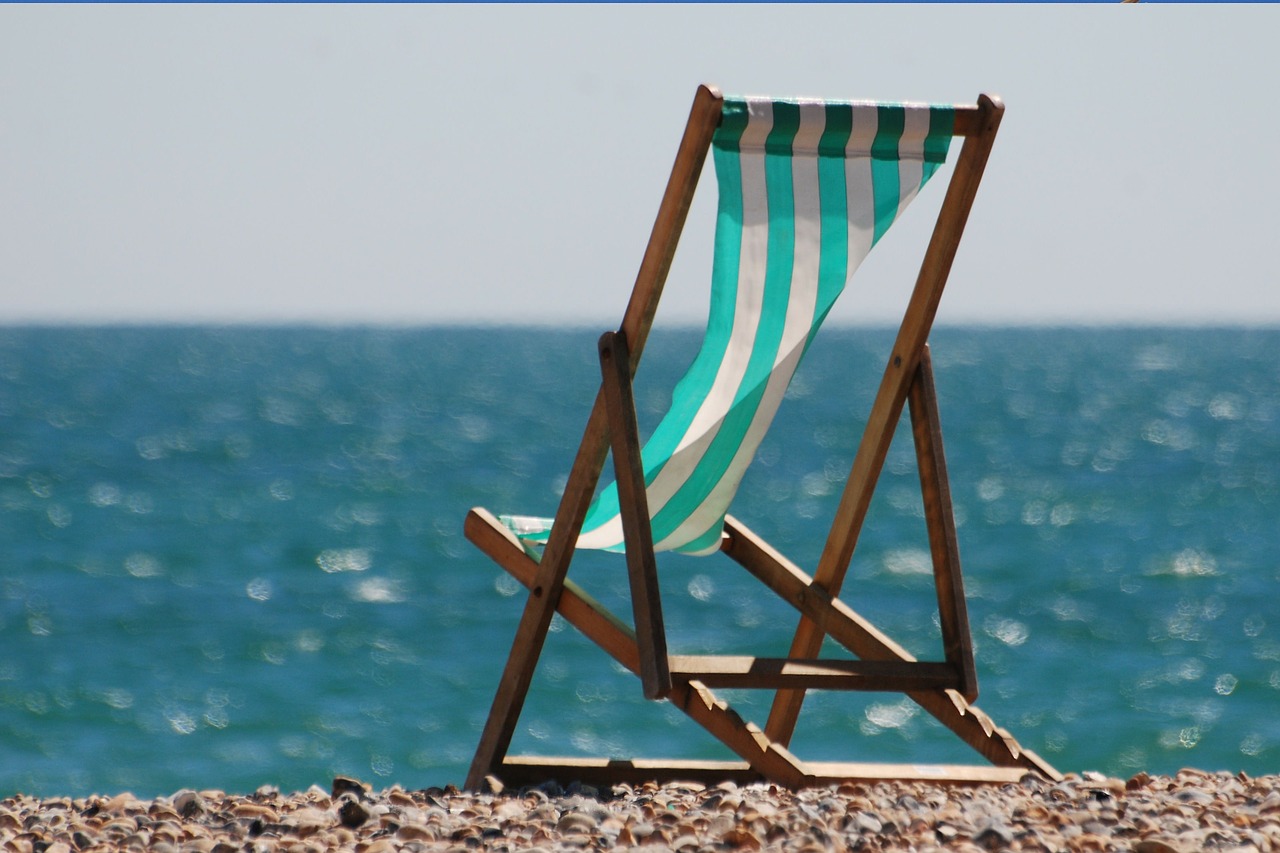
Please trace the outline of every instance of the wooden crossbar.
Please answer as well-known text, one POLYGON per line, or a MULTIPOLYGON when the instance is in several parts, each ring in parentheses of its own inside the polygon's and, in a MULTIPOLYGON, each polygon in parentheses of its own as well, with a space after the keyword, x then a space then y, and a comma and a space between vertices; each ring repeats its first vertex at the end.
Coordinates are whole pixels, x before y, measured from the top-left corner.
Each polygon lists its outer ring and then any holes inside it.
MULTIPOLYGON (((709 785, 730 781, 743 785, 767 780, 746 762, 733 761, 656 759, 621 759, 527 756, 512 756, 507 759, 497 773, 508 786, 537 784, 550 780, 565 784, 579 782, 605 788, 622 783, 636 785, 651 781, 662 783, 696 782, 709 785)), ((886 781, 913 782, 934 782, 956 785, 1007 784, 1019 782, 1029 771, 1022 768, 988 767, 948 764, 910 764, 855 762, 804 762, 800 787, 814 787, 845 783, 872 783, 886 781)))
POLYGON ((815 659, 807 660, 720 655, 712 656, 675 655, 670 657, 670 672, 674 679, 699 681, 708 687, 741 688, 777 688, 904 692, 911 690, 952 689, 960 683, 960 677, 956 668, 946 663, 815 659))

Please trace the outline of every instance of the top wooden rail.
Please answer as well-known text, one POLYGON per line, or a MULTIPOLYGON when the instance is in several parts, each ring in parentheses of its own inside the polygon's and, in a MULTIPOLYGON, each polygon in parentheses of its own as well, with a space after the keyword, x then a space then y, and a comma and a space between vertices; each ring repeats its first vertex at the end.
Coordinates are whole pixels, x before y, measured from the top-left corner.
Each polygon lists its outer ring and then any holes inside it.
MULTIPOLYGON (((986 128, 988 123, 984 115, 984 109, 990 109, 997 113, 1003 112, 1003 104, 1001 98, 997 95, 982 93, 975 104, 955 104, 951 105, 939 104, 937 106, 951 106, 954 111, 954 121, 953 136, 968 137, 980 135, 986 128)), ((718 107, 725 97, 717 87, 704 83, 699 89, 697 99, 705 110, 709 104, 715 112, 712 122, 719 124, 718 107)))
POLYGON ((987 122, 983 102, 988 101, 995 112, 1000 113, 1003 109, 1003 105, 999 96, 982 94, 977 105, 958 105, 954 107, 955 113, 955 121, 953 135, 966 137, 978 135, 986 129, 987 122))

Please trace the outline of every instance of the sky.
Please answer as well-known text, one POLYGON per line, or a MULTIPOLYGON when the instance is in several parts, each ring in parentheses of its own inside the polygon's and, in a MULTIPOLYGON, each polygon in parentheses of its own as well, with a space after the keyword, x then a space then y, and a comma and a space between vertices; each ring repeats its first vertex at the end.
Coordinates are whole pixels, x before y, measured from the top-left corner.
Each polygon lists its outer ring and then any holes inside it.
MULTIPOLYGON (((1265 152, 1280 131, 1273 38, 1280 27, 1280 6, 1089 5, 782 5, 0 6, 0 323, 295 323, 615 325, 622 315, 697 84, 708 82, 731 94, 972 103, 981 91, 1002 96, 1007 111, 939 312, 939 324, 1280 324, 1275 253, 1280 176, 1265 152)), ((890 323, 900 317, 941 192, 940 174, 874 252, 831 316, 839 323, 890 323)), ((703 178, 659 313, 659 323, 696 324, 705 318, 715 189, 710 170, 703 178)))

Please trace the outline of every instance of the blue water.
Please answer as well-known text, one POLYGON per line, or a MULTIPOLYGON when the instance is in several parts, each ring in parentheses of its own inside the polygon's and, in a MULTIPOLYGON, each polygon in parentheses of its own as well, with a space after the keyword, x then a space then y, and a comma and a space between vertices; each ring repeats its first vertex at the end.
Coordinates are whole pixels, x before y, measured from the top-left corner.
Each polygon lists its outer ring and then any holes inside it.
MULTIPOLYGON (((597 384, 593 331, 436 329, 0 328, 0 794, 163 793, 186 787, 303 789, 339 773, 411 788, 462 781, 522 606, 515 584, 464 541, 460 523, 471 505, 525 513, 551 513, 597 384)), ((939 329, 932 343, 982 690, 979 706, 1062 770, 1175 772, 1179 767, 1280 772, 1280 332, 1231 329, 939 329)), ((891 330, 826 330, 809 355, 732 511, 807 569, 813 569, 891 339, 891 330)), ((670 707, 643 702, 638 683, 557 620, 513 747, 539 753, 724 757, 720 747, 670 707)), ((894 444, 845 589, 848 600, 919 656, 937 657, 938 641, 911 441, 904 428, 894 444)), ((784 652, 796 620, 721 557, 659 560, 674 651, 784 652)), ((968 761, 969 750, 899 697, 826 694, 809 700, 794 747, 804 758, 968 761)), ((699 336, 657 331, 637 381, 641 423, 652 425, 699 336)), ((582 554, 571 575, 626 613, 621 559, 582 554)), ((730 693, 747 714, 764 714, 765 696, 730 693)))

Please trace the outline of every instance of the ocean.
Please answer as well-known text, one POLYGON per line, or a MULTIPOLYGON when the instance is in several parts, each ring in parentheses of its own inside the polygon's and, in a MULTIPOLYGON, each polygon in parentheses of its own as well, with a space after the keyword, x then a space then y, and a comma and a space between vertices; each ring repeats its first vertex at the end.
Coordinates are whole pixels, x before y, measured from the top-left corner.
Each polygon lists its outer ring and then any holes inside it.
MULTIPOLYGON (((462 537, 462 519, 472 505, 521 514, 552 514, 598 383, 594 330, 488 328, 16 327, 0 329, 0 795, 169 794, 183 788, 302 790, 341 774, 412 788, 462 783, 523 605, 521 589, 462 537)), ((1185 766, 1262 774, 1280 771, 1280 331, 1233 328, 937 328, 931 341, 981 688, 980 708, 1063 771, 1172 773, 1185 766)), ((807 570, 813 571, 894 331, 829 328, 816 341, 731 511, 807 570)), ((728 757, 721 747, 668 705, 644 702, 638 682, 557 618, 532 687, 512 751, 570 755, 728 757)), ((941 654, 910 430, 899 428, 845 586, 845 599, 921 658, 941 654)), ((659 556, 672 651, 782 655, 797 620, 725 557, 659 556)), ((802 758, 962 762, 977 757, 902 696, 822 694, 808 700, 793 747, 802 758)), ((697 331, 655 331, 636 382, 641 429, 652 426, 701 338, 697 331)), ((617 555, 579 554, 570 576, 626 615, 625 571, 617 555)), ((745 716, 765 716, 769 698, 751 691, 726 691, 745 716)))

